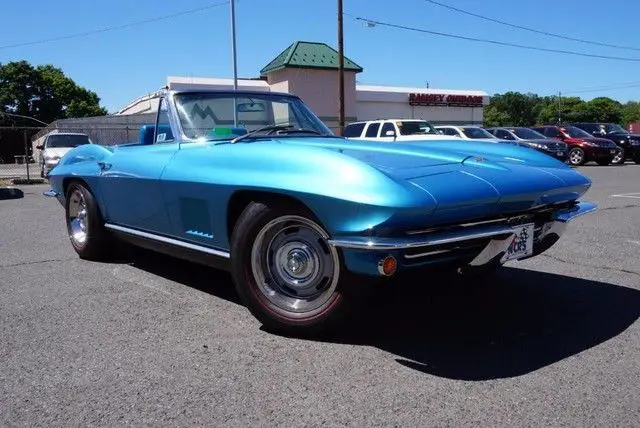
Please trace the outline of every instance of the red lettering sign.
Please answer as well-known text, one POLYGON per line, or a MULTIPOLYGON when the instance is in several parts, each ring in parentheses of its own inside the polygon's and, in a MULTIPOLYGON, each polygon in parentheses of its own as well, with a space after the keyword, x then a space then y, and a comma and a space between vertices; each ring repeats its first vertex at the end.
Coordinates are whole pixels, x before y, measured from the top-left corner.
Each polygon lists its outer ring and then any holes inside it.
POLYGON ((449 95, 430 93, 409 93, 409 101, 410 105, 433 105, 456 106, 483 107, 483 96, 461 95, 449 95))

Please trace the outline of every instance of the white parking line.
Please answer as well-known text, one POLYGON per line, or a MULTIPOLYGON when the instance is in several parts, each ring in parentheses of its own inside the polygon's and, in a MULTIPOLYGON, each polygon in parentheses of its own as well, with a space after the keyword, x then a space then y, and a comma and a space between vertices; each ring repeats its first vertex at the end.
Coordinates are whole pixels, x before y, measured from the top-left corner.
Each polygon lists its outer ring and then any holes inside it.
POLYGON ((611 197, 631 198, 636 199, 640 199, 640 192, 636 192, 632 193, 618 194, 611 195, 611 197))
POLYGON ((638 245, 640 246, 640 241, 634 240, 627 240, 627 242, 638 245))

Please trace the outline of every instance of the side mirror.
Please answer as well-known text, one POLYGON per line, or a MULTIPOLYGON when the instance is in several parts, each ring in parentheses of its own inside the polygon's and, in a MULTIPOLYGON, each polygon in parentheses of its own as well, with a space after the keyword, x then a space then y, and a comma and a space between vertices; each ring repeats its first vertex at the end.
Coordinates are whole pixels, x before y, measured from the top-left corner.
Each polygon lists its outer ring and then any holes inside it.
POLYGON ((42 144, 40 144, 36 146, 36 149, 42 150, 44 149, 44 145, 42 144))
POLYGON ((390 130, 385 132, 385 136, 390 137, 395 137, 396 135, 394 131, 392 130, 390 130))

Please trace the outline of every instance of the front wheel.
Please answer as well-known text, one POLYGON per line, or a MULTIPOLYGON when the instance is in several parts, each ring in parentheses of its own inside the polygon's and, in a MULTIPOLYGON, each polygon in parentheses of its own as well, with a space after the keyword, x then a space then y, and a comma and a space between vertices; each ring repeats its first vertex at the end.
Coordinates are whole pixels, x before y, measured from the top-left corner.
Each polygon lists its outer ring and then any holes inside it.
POLYGON ((571 149, 568 156, 569 162, 571 165, 575 166, 579 166, 584 164, 585 162, 585 155, 584 151, 580 148, 575 148, 571 149))
POLYGON ((67 228, 71 243, 74 249, 79 256, 84 259, 101 259, 107 255, 112 245, 111 238, 104 226, 102 217, 93 195, 87 186, 79 182, 75 182, 70 184, 66 192, 65 211, 67 228))
POLYGON ((284 208, 253 202, 244 211, 238 220, 231 237, 231 260, 232 274, 237 291, 243 302, 257 319, 270 329, 292 334, 321 333, 333 327, 345 314, 345 294, 343 288, 346 273, 342 267, 341 258, 336 248, 328 244, 329 236, 308 211, 292 206, 284 208))
POLYGON ((613 158, 611 162, 614 165, 620 165, 625 163, 625 151, 623 148, 619 148, 613 158))

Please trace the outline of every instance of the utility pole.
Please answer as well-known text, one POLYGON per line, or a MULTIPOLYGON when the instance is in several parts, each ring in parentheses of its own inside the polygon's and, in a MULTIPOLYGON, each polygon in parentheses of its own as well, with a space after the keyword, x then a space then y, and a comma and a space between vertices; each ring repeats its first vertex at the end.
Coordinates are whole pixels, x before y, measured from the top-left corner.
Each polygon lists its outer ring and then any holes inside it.
MULTIPOLYGON (((235 92, 238 88, 237 79, 237 67, 236 44, 235 17, 235 0, 230 0, 231 23, 232 49, 233 78, 233 88, 235 92)), ((237 99, 234 95, 234 127, 237 127, 237 99)))
POLYGON ((559 91, 558 94, 558 125, 561 125, 562 123, 562 112, 561 95, 561 91, 559 91))
POLYGON ((345 124, 344 88, 344 58, 343 35, 343 4, 342 0, 338 0, 338 41, 339 63, 338 69, 339 73, 339 131, 340 135, 343 135, 345 124))

